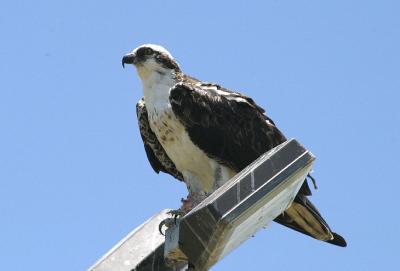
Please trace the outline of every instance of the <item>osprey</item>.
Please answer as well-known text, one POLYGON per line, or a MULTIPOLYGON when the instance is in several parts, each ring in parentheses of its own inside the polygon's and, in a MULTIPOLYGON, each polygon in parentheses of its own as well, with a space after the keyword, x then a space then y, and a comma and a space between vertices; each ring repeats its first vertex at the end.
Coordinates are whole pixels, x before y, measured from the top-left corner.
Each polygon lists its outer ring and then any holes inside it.
MULTIPOLYGON (((130 64, 135 65, 142 82, 144 95, 136 107, 141 136, 148 159, 155 172, 165 172, 186 183, 189 193, 180 210, 185 214, 205 198, 264 153, 285 141, 285 137, 270 118, 266 116, 265 111, 250 98, 238 92, 227 89, 217 84, 201 81, 183 73, 177 62, 167 50, 158 45, 144 44, 123 57, 121 65, 130 64)), ((339 235, 333 232, 317 210, 307 197, 311 192, 305 180, 291 207, 274 220, 278 223, 320 240, 340 246, 346 246, 345 240, 339 235)))

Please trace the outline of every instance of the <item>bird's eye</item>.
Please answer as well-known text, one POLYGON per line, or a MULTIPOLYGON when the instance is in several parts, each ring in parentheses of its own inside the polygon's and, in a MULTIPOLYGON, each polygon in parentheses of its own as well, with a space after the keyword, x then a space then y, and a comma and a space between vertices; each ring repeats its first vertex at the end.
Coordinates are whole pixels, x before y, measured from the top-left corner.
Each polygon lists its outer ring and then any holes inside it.
POLYGON ((154 51, 150 48, 146 48, 144 52, 145 55, 151 55, 153 52, 154 51))

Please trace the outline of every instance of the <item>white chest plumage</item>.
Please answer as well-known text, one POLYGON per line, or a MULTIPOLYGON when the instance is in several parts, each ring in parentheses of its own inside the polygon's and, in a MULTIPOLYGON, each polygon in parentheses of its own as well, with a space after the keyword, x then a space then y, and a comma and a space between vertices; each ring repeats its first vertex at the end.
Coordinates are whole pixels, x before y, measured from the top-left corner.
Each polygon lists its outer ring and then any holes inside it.
POLYGON ((150 127, 156 135, 159 141, 170 158, 174 163, 177 169, 183 174, 184 178, 188 185, 191 192, 198 193, 203 191, 208 193, 212 191, 214 186, 214 173, 216 165, 212 159, 208 158, 206 154, 195 145, 194 145, 185 129, 185 128, 175 116, 170 107, 167 103, 164 108, 157 107, 152 109, 148 108, 150 127))
POLYGON ((211 193, 222 184, 231 178, 235 173, 230 169, 218 163, 214 160, 210 158, 198 147, 191 140, 185 128, 182 124, 176 117, 172 110, 169 100, 169 89, 177 82, 171 82, 164 80, 160 80, 154 84, 144 85, 145 100, 150 126, 169 157, 174 163, 177 169, 182 173, 191 193, 207 195, 211 193))

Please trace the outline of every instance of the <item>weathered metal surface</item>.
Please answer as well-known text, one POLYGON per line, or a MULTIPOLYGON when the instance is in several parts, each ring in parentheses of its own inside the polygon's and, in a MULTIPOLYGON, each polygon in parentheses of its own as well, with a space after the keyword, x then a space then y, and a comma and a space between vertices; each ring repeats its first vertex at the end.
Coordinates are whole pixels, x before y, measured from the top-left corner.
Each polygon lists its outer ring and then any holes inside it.
POLYGON ((116 245, 88 270, 91 271, 159 271, 171 271, 175 269, 168 268, 165 264, 163 255, 164 253, 164 243, 165 239, 163 235, 161 235, 158 229, 160 222, 171 216, 166 213, 170 210, 169 209, 165 209, 151 218, 147 221, 135 229, 116 245))

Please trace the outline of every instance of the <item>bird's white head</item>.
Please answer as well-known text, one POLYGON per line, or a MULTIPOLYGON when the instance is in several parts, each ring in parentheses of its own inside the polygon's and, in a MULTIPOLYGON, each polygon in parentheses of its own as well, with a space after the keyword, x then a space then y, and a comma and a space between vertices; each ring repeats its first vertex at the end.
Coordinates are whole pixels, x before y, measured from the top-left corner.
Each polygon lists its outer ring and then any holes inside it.
POLYGON ((167 75, 174 74, 180 72, 180 68, 177 62, 167 50, 161 46, 152 44, 145 44, 138 47, 131 52, 125 55, 122 60, 122 65, 128 64, 132 64, 136 66, 138 73, 141 78, 143 82, 150 80, 154 77, 167 75))

